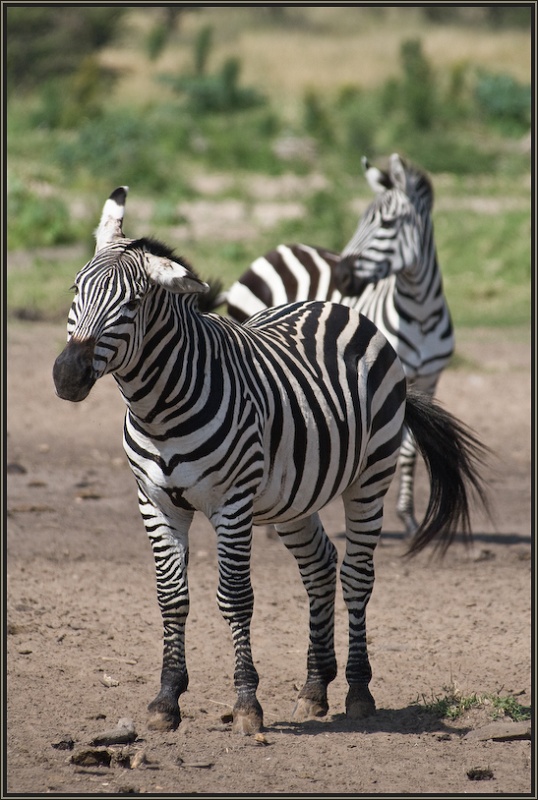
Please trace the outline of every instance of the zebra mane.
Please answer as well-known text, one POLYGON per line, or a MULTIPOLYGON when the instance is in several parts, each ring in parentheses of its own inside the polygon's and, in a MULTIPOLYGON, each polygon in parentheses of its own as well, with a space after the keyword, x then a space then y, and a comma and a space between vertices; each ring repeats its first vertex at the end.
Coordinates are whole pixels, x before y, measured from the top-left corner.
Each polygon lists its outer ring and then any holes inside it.
POLYGON ((431 208, 433 206, 434 194, 433 185, 430 177, 425 170, 413 163, 405 159, 402 159, 406 177, 407 189, 408 196, 415 196, 425 203, 431 208))
POLYGON ((209 291, 200 294, 196 296, 198 309, 202 312, 210 312, 220 304, 224 286, 220 279, 214 279, 206 280, 201 277, 186 259, 177 255, 173 249, 159 240, 153 237, 142 237, 129 243, 126 249, 142 248, 153 255, 163 258, 167 258, 179 264, 187 269, 197 277, 209 284, 209 291))
POLYGON ((182 257, 177 255, 173 249, 156 238, 150 237, 142 237, 129 243, 127 249, 143 248, 151 254, 161 258, 167 258, 179 264, 187 269, 197 277, 199 277, 194 269, 189 262, 182 257))

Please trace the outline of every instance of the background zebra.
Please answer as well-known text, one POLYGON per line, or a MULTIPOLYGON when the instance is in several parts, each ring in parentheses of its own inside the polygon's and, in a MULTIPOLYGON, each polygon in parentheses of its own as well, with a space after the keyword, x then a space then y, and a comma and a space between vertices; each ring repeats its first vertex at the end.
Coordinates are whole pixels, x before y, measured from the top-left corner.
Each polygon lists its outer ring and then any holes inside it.
POLYGON ((208 286, 165 246, 151 239, 125 239, 122 227, 126 189, 120 187, 107 199, 96 235, 96 255, 76 276, 75 294, 68 320, 68 343, 54 363, 53 376, 58 396, 73 401, 83 401, 98 378, 113 373, 127 406, 123 443, 138 486, 139 507, 155 557, 158 599, 165 629, 160 693, 149 706, 151 727, 174 730, 181 720, 178 699, 188 686, 184 636, 189 604, 187 576, 189 529, 195 509, 204 512, 216 530, 219 574, 217 604, 230 626, 235 650, 235 684, 234 729, 244 733, 260 730, 264 716, 255 694, 259 679, 251 655, 250 628, 253 606, 250 566, 252 524, 275 524, 284 544, 295 556, 310 603, 310 635, 306 679, 296 706, 297 719, 328 712, 327 686, 337 673, 334 645, 334 609, 337 551, 324 531, 317 512, 334 497, 342 495, 345 509, 347 545, 339 573, 349 614, 346 712, 352 719, 372 713, 376 707, 368 686, 371 676, 366 643, 366 608, 374 583, 373 554, 381 529, 384 497, 396 467, 404 421, 413 430, 431 471, 431 497, 425 520, 413 542, 411 552, 420 550, 433 538, 444 551, 460 526, 469 535, 468 491, 473 488, 483 497, 482 485, 476 469, 483 449, 471 433, 422 394, 407 394, 404 371, 392 347, 372 322, 345 306, 319 302, 294 304, 259 314, 244 325, 198 310, 197 298, 208 286))
MULTIPOLYGON (((261 309, 295 301, 324 300, 344 303, 369 317, 385 335, 400 356, 409 384, 433 396, 441 373, 448 363, 454 351, 453 330, 438 263, 432 222, 433 190, 430 179, 424 171, 393 153, 387 171, 383 171, 362 160, 367 180, 377 196, 364 213, 352 238, 340 254, 303 244, 281 245, 257 259, 219 300, 226 301, 228 314, 240 323, 261 309)), ((416 461, 416 445, 406 430, 399 460, 400 476, 397 510, 409 536, 418 528, 414 507, 414 476, 416 461)))

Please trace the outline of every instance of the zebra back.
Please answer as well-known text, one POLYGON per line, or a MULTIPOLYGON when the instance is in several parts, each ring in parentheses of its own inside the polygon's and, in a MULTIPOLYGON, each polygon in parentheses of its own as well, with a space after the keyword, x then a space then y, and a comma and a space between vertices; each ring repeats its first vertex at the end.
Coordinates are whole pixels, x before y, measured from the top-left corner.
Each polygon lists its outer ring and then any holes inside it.
POLYGON ((335 285, 335 269, 340 260, 339 254, 324 248, 318 248, 304 244, 282 244, 254 261, 246 272, 233 285, 222 301, 226 301, 228 314, 234 320, 243 322, 254 313, 289 302, 319 300, 339 301, 342 297, 335 285))

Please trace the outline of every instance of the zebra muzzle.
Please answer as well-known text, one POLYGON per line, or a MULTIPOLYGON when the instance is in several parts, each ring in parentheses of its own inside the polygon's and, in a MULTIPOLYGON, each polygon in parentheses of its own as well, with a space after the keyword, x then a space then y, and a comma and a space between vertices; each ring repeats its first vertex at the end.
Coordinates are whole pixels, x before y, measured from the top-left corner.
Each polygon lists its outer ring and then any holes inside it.
POLYGON ((82 341, 72 339, 56 359, 53 368, 53 378, 57 395, 61 398, 73 402, 80 402, 87 397, 96 380, 93 362, 95 343, 95 339, 89 339, 82 341))

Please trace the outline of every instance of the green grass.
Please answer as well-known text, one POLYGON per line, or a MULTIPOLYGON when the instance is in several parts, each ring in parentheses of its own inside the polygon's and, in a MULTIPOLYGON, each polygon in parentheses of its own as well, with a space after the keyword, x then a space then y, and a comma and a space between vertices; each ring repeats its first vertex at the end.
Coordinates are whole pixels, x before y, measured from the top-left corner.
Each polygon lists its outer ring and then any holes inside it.
POLYGON ((438 212, 435 217, 435 227, 438 252, 445 290, 455 325, 500 326, 524 324, 530 322, 531 304, 531 242, 530 215, 527 210, 515 211, 502 210, 504 200, 500 200, 498 213, 481 214, 473 211, 458 211, 438 212))
POLYGON ((532 708, 521 705, 513 695, 504 696, 489 693, 481 694, 474 693, 467 695, 463 695, 452 686, 443 687, 445 694, 428 699, 424 697, 416 702, 429 713, 438 718, 454 720, 463 716, 467 711, 477 708, 485 708, 490 710, 492 718, 508 717, 516 722, 530 719, 532 708))
POLYGON ((83 266, 87 258, 82 252, 79 262, 73 255, 58 258, 57 254, 36 256, 25 266, 9 272, 7 278, 7 303, 10 315, 29 319, 58 321, 66 319, 72 300, 70 288, 73 284, 76 272, 83 266))

